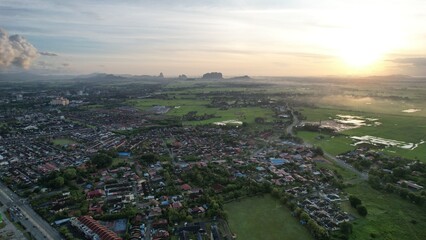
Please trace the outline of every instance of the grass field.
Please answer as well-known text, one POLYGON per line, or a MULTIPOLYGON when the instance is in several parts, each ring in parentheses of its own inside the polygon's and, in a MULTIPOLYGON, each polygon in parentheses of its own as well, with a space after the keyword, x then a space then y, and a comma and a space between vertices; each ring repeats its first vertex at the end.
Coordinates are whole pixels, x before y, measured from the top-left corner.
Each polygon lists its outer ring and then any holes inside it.
POLYGON ((65 145, 77 143, 71 139, 65 138, 57 138, 59 139, 54 139, 52 140, 53 144, 58 145, 64 146, 65 145))
POLYGON ((116 166, 124 162, 126 162, 126 159, 117 157, 115 159, 114 157, 111 165, 111 167, 112 167, 116 166))
POLYGON ((361 199, 368 210, 369 213, 366 218, 359 217, 354 223, 354 232, 352 235, 351 239, 373 239, 373 237, 371 236, 376 236, 374 239, 419 240, 426 239, 426 208, 415 205, 406 200, 400 199, 398 195, 383 193, 371 188, 367 183, 359 183, 345 190, 349 193, 357 196, 361 199), (415 223, 410 222, 415 220, 415 223))
POLYGON ((208 102, 210 101, 202 100, 174 99, 173 100, 153 99, 142 99, 138 100, 131 100, 129 103, 141 110, 147 110, 156 105, 173 107, 167 114, 173 116, 182 116, 191 111, 197 111, 197 115, 210 114, 214 114, 218 117, 200 121, 185 121, 183 125, 193 125, 208 124, 228 120, 237 120, 251 124, 254 123, 256 117, 261 117, 265 118, 266 122, 272 122, 274 115, 273 111, 271 109, 256 107, 235 108, 231 108, 227 110, 222 110, 215 108, 207 107, 208 102))
MULTIPOLYGON (((344 189, 344 192, 358 197, 362 200, 362 204, 366 206, 369 214, 365 217, 360 217, 355 209, 351 207, 348 201, 342 202, 341 206, 344 211, 349 212, 358 218, 352 222, 354 227, 350 239, 355 240, 373 239, 392 240, 421 240, 426 239, 426 206, 421 207, 402 199, 397 195, 378 191, 370 187, 367 182, 361 181, 357 181, 357 183, 344 189)), ((340 167, 334 164, 325 162, 323 163, 317 163, 319 166, 335 170, 343 176, 345 182, 352 183, 358 178, 355 175, 340 167)))
POLYGON ((256 240, 260 239, 269 240, 280 240, 284 239, 289 240, 300 240, 313 239, 308 232, 290 213, 288 209, 270 196, 266 196, 264 197, 253 197, 230 203, 225 205, 225 209, 228 215, 228 221, 232 231, 237 234, 237 239, 246 240, 256 240))
MULTIPOLYGON (((340 133, 349 136, 360 136, 369 135, 389 139, 403 141, 409 143, 418 143, 423 140, 426 140, 426 118, 421 116, 407 115, 403 113, 396 114, 376 113, 345 110, 329 108, 305 108, 299 110, 303 115, 307 117, 307 121, 316 121, 333 119, 338 114, 344 114, 362 116, 372 118, 377 118, 381 125, 375 126, 364 126, 359 128, 347 130, 340 133)), ((301 132, 297 134, 309 143, 323 147, 325 151, 334 154, 338 154, 354 148, 349 145, 353 142, 344 136, 332 138, 322 133, 326 138, 321 140, 314 139, 321 134, 311 132, 301 132)), ((383 149, 384 152, 413 159, 418 159, 426 162, 426 144, 420 144, 416 149, 412 150, 403 149, 394 147, 383 149)))
POLYGON ((324 151, 333 155, 337 155, 354 149, 355 147, 351 145, 353 141, 346 136, 332 136, 315 132, 305 131, 298 131, 297 136, 303 139, 307 142, 313 145, 321 147, 324 151), (324 137, 321 139, 317 139, 318 135, 324 137))

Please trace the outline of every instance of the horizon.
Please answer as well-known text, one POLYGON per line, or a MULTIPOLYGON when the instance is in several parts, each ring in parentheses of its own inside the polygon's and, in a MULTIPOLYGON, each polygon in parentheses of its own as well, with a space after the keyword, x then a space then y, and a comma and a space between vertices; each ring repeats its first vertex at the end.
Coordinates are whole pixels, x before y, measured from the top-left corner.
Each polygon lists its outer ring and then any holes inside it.
POLYGON ((0 61, 0 71, 26 71, 39 74, 87 74, 97 72, 107 72, 112 74, 153 75, 163 72, 167 75, 185 74, 196 77, 216 68, 230 76, 248 75, 253 76, 337 76, 404 75, 425 76, 426 50, 423 40, 426 35, 426 17, 420 10, 426 8, 426 3, 420 0, 400 1, 348 1, 344 3, 332 0, 320 3, 315 1, 209 1, 201 3, 193 0, 179 2, 169 1, 113 2, 79 1, 58 4, 54 1, 32 1, 21 0, 0 2, 0 37, 3 56, 9 57, 0 61), (17 43, 25 49, 17 48, 17 43), (11 47, 15 52, 7 52, 11 47))
MULTIPOLYGON (((190 75, 183 73, 175 75, 170 75, 166 73, 162 72, 155 74, 140 74, 118 73, 101 72, 81 73, 82 74, 76 73, 35 73, 31 71, 25 70, 19 71, 13 71, 1 72, 0 70, 0 75, 6 75, 23 74, 39 76, 52 77, 59 76, 80 77, 86 77, 100 75, 110 75, 124 77, 151 77, 155 78, 159 76, 160 73, 163 74, 165 79, 170 79, 177 78, 181 75, 184 75, 188 78, 201 79, 205 73, 199 75, 190 75)), ((223 74, 223 80, 234 78, 243 77, 248 77, 255 80, 259 80, 262 78, 323 78, 327 79, 338 78, 382 78, 391 77, 414 78, 426 78, 426 76, 420 76, 401 74, 377 75, 312 75, 268 75, 270 76, 262 75, 249 75, 245 74, 237 75, 228 75, 223 73, 219 71, 215 71, 223 74)), ((212 72, 205 72, 208 73, 212 72)))

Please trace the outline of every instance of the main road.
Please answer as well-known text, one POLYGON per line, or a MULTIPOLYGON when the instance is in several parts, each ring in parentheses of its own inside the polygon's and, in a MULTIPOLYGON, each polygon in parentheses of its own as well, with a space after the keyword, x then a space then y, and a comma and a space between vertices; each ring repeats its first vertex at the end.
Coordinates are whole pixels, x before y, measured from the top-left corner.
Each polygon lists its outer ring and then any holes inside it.
POLYGON ((0 200, 6 207, 11 207, 15 206, 21 210, 22 216, 16 215, 16 221, 19 221, 34 238, 38 240, 41 239, 58 240, 62 239, 61 235, 51 226, 34 211, 31 207, 25 200, 26 199, 21 198, 9 189, 2 183, 0 183, 0 200))
MULTIPOLYGON (((356 174, 359 178, 363 180, 367 180, 368 178, 368 173, 359 171, 356 169, 351 165, 345 162, 326 152, 324 152, 324 157, 327 159, 331 160, 337 164, 338 165, 356 174)), ((295 136, 294 130, 293 130, 295 126, 297 126, 300 122, 300 121, 294 113, 292 109, 291 112, 292 118, 292 122, 286 129, 286 133, 292 136, 295 136)), ((308 147, 312 147, 312 144, 306 143, 303 144, 308 147)))

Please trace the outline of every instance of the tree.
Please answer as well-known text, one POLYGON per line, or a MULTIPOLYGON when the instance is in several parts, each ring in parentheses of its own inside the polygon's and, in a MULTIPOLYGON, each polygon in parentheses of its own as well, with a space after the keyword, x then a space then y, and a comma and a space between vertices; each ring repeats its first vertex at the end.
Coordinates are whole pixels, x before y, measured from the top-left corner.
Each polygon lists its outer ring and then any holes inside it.
POLYGON ((381 178, 379 176, 375 176, 371 174, 370 174, 368 178, 368 182, 372 187, 376 189, 380 189, 381 187, 381 178))
POLYGON ((393 176, 397 178, 397 179, 401 179, 406 177, 405 176, 408 174, 408 170, 401 167, 397 167, 392 170, 393 172, 393 176))
POLYGON ((77 173, 75 168, 69 168, 65 170, 63 175, 66 180, 72 180, 76 178, 77 177, 77 173))
POLYGON ((306 222, 309 221, 310 217, 306 212, 302 212, 301 216, 300 214, 300 219, 306 221, 306 222))
POLYGON ((352 207, 356 208, 357 206, 362 204, 361 200, 359 198, 352 195, 349 197, 349 200, 352 207))
POLYGON ((285 205, 286 204, 288 200, 286 196, 282 196, 280 199, 281 204, 285 205))
POLYGON ((275 198, 279 198, 279 194, 280 194, 279 190, 277 188, 273 188, 271 192, 271 195, 275 198))
POLYGON ((107 167, 111 165, 113 161, 112 157, 103 153, 99 153, 101 154, 98 154, 91 159, 91 163, 96 166, 96 168, 100 169, 103 168, 107 167))
POLYGON ((149 164, 156 163, 158 160, 158 156, 156 154, 150 153, 146 153, 148 154, 143 154, 141 157, 141 161, 149 164))
POLYGON ((324 154, 323 149, 320 147, 315 147, 313 150, 314 154, 316 155, 323 156, 324 154))
POLYGON ((366 207, 362 205, 358 205, 356 208, 358 213, 362 216, 365 217, 367 214, 368 213, 366 207))
POLYGON ((49 182, 50 187, 51 187, 55 189, 62 187, 64 184, 64 178, 60 176, 57 177, 50 181, 49 182))
POLYGON ((294 210, 294 212, 295 216, 299 218, 301 213, 302 213, 302 209, 298 207, 294 210))

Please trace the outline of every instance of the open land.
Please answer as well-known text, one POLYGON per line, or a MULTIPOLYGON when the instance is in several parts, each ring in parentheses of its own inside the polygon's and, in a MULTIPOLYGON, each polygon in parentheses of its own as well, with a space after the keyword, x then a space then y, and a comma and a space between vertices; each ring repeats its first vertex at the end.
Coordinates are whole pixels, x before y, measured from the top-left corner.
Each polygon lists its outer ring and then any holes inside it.
POLYGON ((225 210, 229 216, 228 222, 232 231, 237 235, 238 239, 243 239, 252 240, 259 239, 278 240, 284 238, 290 240, 299 240, 312 239, 312 238, 303 226, 292 216, 290 211, 286 207, 281 205, 278 201, 270 196, 264 196, 260 197, 254 197, 232 202, 225 205, 225 210))

